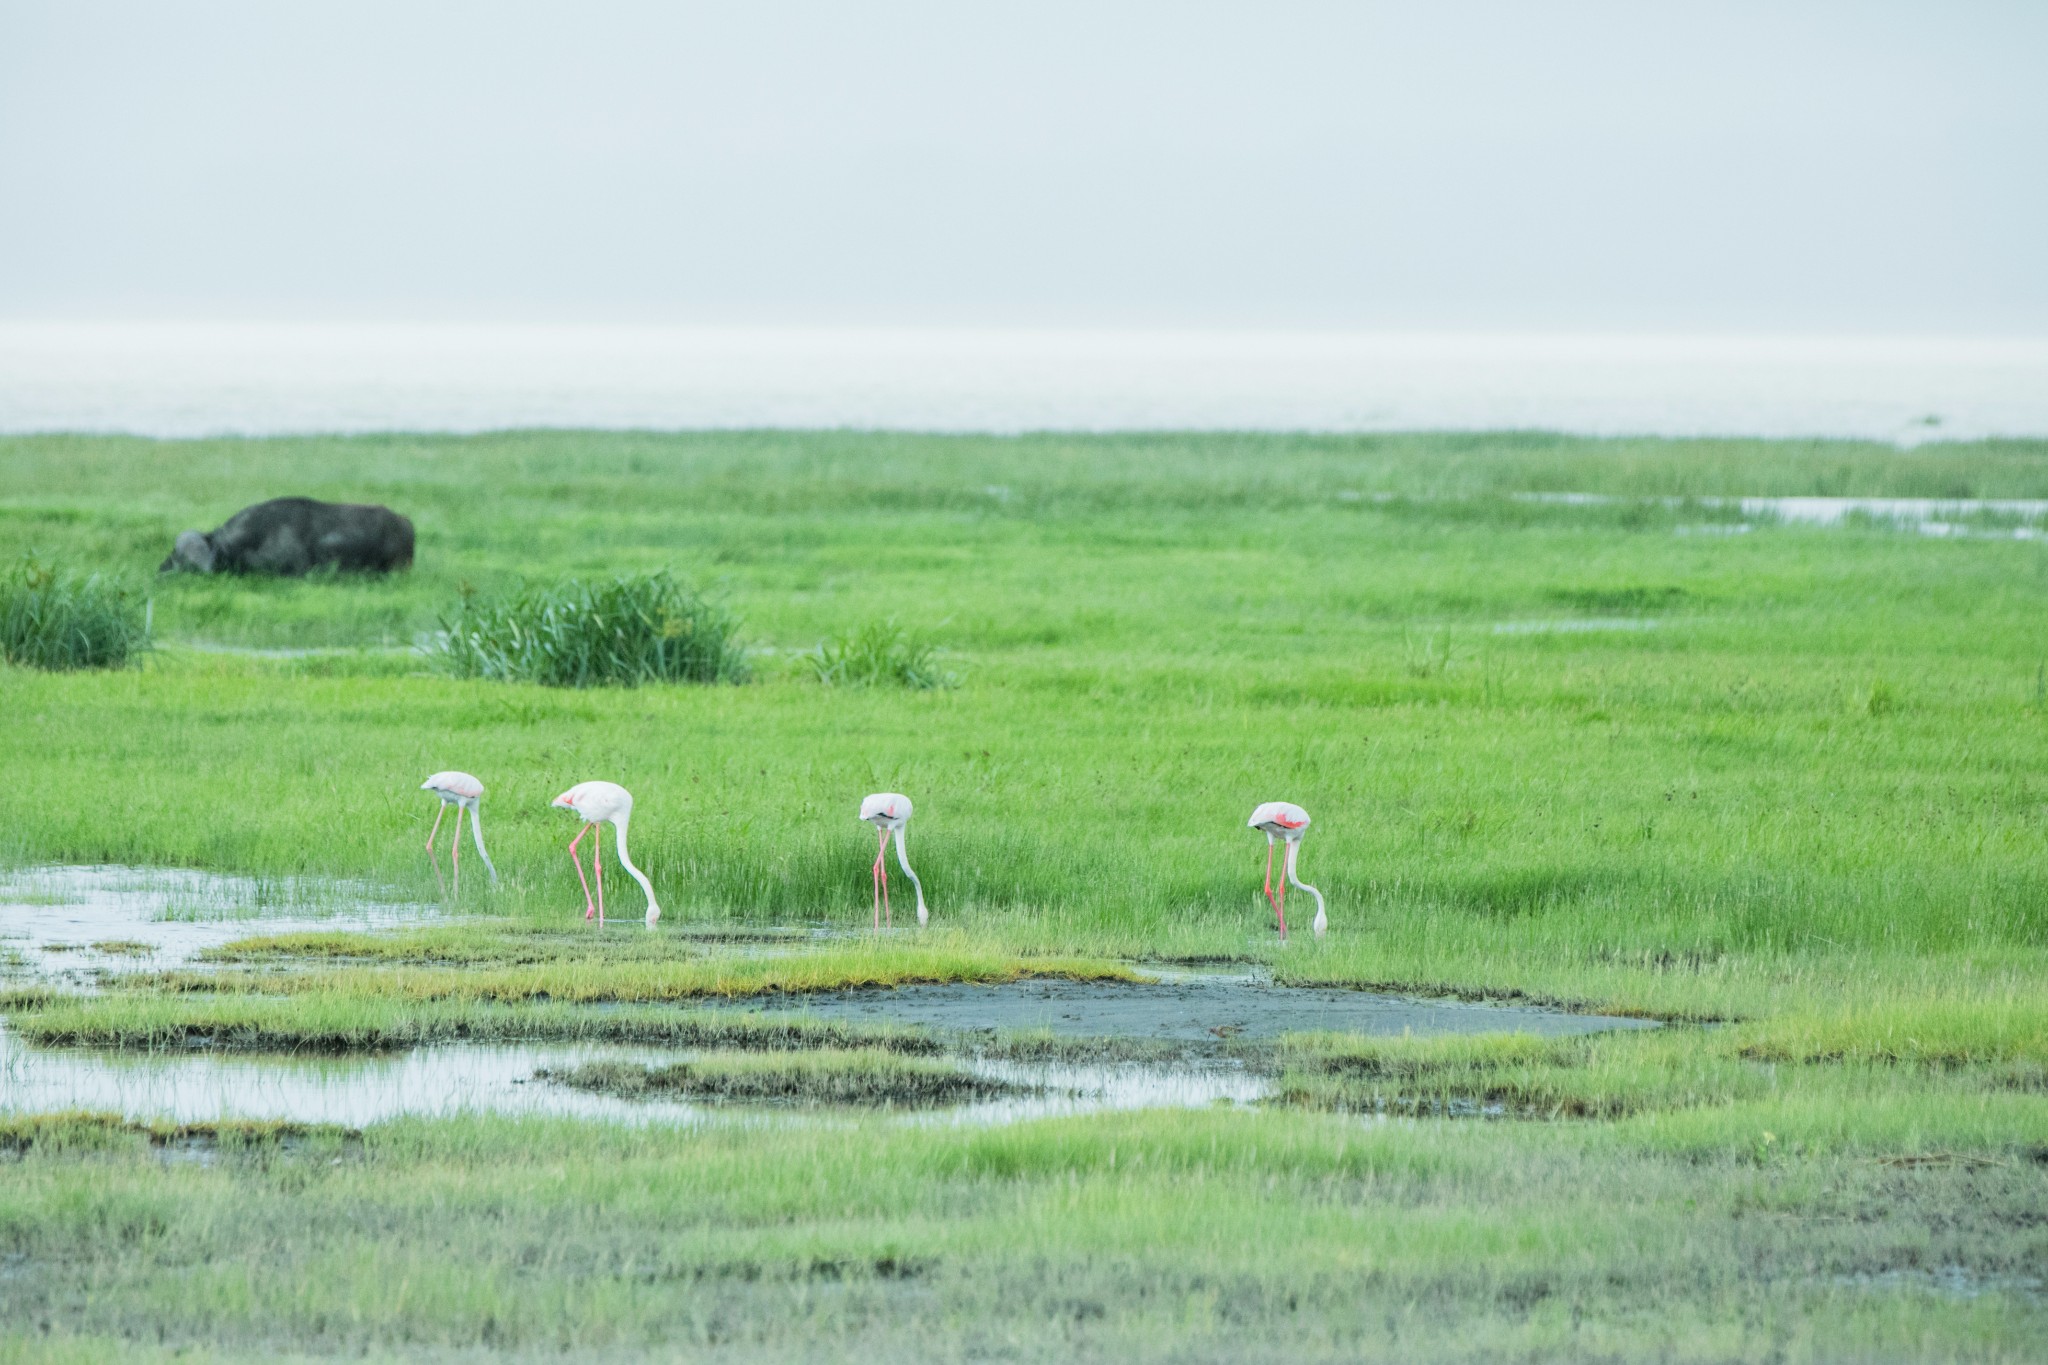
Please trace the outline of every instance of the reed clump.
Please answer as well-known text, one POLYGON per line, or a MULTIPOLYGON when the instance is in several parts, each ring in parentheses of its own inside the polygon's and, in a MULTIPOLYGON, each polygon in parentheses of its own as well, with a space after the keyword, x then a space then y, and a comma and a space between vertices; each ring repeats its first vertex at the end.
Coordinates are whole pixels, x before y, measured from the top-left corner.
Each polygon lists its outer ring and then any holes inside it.
POLYGON ((750 677, 736 615, 665 570, 595 582, 573 579, 525 587, 500 597, 466 592, 452 617, 442 617, 437 652, 444 667, 455 676, 536 683, 556 687, 636 686, 654 683, 739 683, 750 677))
POLYGON ((148 600, 138 590, 116 579, 96 573, 84 576, 63 572, 30 556, 22 558, 0 586, 0 657, 13 664, 49 670, 118 669, 149 645, 148 600))

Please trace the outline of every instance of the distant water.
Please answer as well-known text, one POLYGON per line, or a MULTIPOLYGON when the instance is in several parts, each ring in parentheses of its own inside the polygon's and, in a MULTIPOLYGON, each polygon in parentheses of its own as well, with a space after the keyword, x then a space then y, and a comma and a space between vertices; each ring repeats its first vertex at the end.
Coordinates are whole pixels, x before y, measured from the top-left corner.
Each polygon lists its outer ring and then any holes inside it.
POLYGON ((57 325, 0 323, 0 431, 117 431, 167 436, 546 427, 664 428, 773 427, 989 431, 1166 429, 1365 430, 1537 428, 1595 434, 1857 436, 1907 444, 1990 435, 2048 436, 2048 340, 1854 340, 1145 332, 429 326, 57 325))

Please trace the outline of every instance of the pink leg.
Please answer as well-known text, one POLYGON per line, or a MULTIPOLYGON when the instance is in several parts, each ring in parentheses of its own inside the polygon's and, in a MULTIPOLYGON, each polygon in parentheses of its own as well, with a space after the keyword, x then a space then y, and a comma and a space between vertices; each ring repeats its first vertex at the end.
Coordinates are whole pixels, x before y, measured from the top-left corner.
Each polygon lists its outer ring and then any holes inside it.
POLYGON ((1279 923, 1280 938, 1285 941, 1288 935, 1284 912, 1284 905, 1287 889, 1284 873, 1287 855, 1283 853, 1283 878, 1277 889, 1277 896, 1275 907, 1279 923))
POLYGON ((569 850, 573 864, 578 872, 579 880, 585 890, 587 906, 586 921, 590 920, 596 913, 595 902, 591 899, 588 879, 585 876, 577 852, 579 842, 595 826, 586 823, 569 845, 569 850))
POLYGON ((434 846, 438 829, 448 805, 442 802, 426 844, 426 850, 429 854, 432 867, 436 874, 437 884, 443 897, 447 895, 448 887, 439 867, 434 846))
POLYGON ((877 857, 872 869, 874 886, 874 928, 877 933, 880 929, 883 900, 886 894, 886 866, 884 857, 887 845, 888 835, 886 830, 881 830, 877 857))
POLYGON ((453 878, 453 894, 459 898, 459 883, 461 838, 464 807, 457 805, 457 824, 453 827, 452 844, 453 878))
POLYGON ((601 830, 595 836, 593 844, 593 863, 596 876, 598 922, 601 927, 605 921, 601 855, 603 836, 601 830))

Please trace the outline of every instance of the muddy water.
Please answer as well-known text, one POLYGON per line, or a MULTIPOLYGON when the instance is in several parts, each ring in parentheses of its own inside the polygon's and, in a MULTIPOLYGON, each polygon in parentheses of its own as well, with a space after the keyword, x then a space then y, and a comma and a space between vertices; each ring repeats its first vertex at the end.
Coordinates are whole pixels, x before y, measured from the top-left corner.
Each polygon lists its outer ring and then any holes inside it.
POLYGON ((736 1001, 720 1008, 801 1012, 825 1020, 906 1025, 943 1030, 1045 1030, 1062 1035, 1213 1045, 1232 1039, 1269 1040, 1290 1032, 1331 1031, 1375 1035, 1528 1032, 1554 1036, 1656 1026, 1645 1020, 1388 995, 1348 989, 1274 986, 1255 974, 1191 974, 1141 983, 1032 980, 996 985, 923 985, 736 1001))
POLYGON ((155 971, 186 964, 203 951, 254 933, 394 928, 439 916, 438 907, 383 901, 371 887, 313 879, 261 879, 196 871, 108 866, 45 866, 0 873, 0 960, 41 978, 82 984, 102 972, 155 971))
MULTIPOLYGON (((612 1098, 532 1079, 539 1069, 569 1069, 588 1062, 673 1063, 697 1053, 612 1045, 451 1045, 425 1048, 397 1056, 292 1057, 197 1053, 105 1053, 31 1048, 0 1027, 0 1111, 43 1112, 70 1109, 117 1112, 130 1117, 200 1121, 228 1117, 296 1120, 358 1126, 404 1115, 439 1117, 467 1114, 547 1115, 680 1124, 735 1117, 815 1119, 822 1111, 769 1110, 612 1098)), ((1232 1064, 1102 1065, 1031 1064, 966 1058, 966 1069, 1034 1091, 917 1114, 919 1121, 971 1125, 1113 1110, 1253 1103, 1269 1093, 1270 1082, 1232 1064)))

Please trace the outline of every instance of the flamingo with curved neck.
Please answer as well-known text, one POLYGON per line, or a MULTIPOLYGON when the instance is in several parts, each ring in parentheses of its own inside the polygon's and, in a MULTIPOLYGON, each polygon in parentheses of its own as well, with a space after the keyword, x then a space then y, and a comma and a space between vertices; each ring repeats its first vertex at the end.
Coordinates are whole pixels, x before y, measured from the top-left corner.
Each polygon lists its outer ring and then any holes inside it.
POLYGON ((1320 939, 1328 929, 1324 898, 1318 889, 1299 880, 1296 869, 1301 845, 1310 821, 1307 812, 1296 804, 1285 802, 1269 802, 1258 805, 1248 821, 1248 827, 1266 833, 1269 850, 1264 893, 1275 910, 1281 939, 1289 937, 1283 908, 1288 882, 1314 896, 1319 910, 1312 924, 1313 934, 1320 939), (1276 892, 1271 875, 1275 842, 1284 842, 1285 850, 1282 860, 1282 880, 1276 892))
POLYGON ((899 793, 878 793, 866 797, 862 802, 859 818, 878 829, 878 852, 872 868, 875 894, 875 929, 882 929, 886 917, 892 926, 888 901, 887 846, 893 833, 899 864, 915 887, 917 916, 920 927, 928 923, 928 911, 922 892, 921 881, 908 862, 904 830, 913 812, 910 798, 899 793))
POLYGON ((440 823, 450 805, 457 807, 456 825, 453 832, 451 852, 454 868, 454 892, 459 895, 460 840, 463 811, 469 812, 471 833, 478 853, 485 865, 493 885, 497 884, 498 876, 483 843, 480 827, 480 802, 485 789, 479 779, 465 772, 451 770, 434 773, 421 784, 421 788, 440 797, 441 805, 425 846, 438 876, 439 869, 435 851, 435 841, 440 823))
POLYGON ((593 868, 598 886, 593 900, 589 880, 585 878, 576 846, 599 824, 610 822, 616 831, 618 859, 627 872, 638 881, 647 896, 646 925, 653 928, 661 913, 650 879, 629 859, 628 830, 633 804, 632 795, 620 785, 604 781, 581 782, 556 798, 550 805, 575 812, 585 823, 570 845, 568 850, 586 894, 586 921, 594 917, 601 926, 605 922, 601 856, 602 834, 593 842, 593 868))

